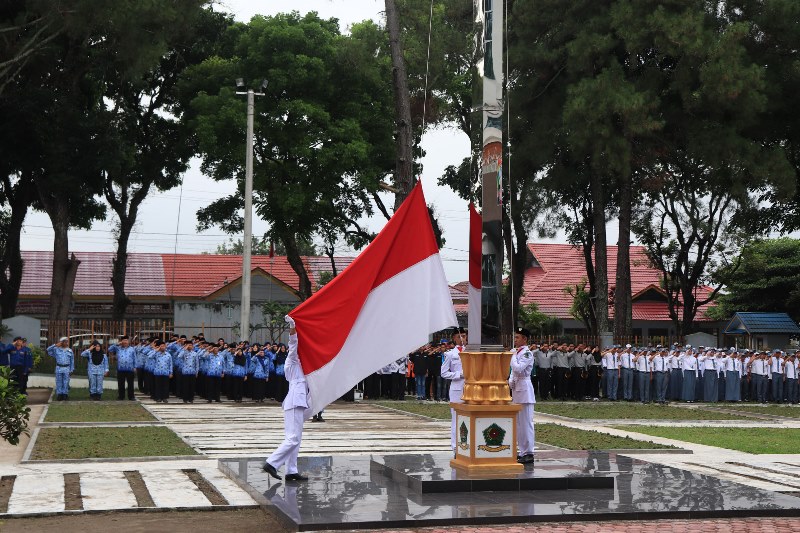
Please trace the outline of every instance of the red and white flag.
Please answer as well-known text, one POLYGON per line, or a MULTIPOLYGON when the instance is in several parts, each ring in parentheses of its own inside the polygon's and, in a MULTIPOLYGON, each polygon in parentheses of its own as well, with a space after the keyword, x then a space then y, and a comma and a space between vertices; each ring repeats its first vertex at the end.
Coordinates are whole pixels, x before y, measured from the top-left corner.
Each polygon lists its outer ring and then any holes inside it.
POLYGON ((469 203, 470 218, 469 237, 469 272, 468 295, 468 335, 469 343, 477 345, 481 343, 481 297, 482 279, 481 275, 482 269, 482 217, 477 212, 473 203, 469 203))
POLYGON ((458 324, 422 189, 419 182, 388 223, 368 247, 343 271, 319 291, 290 313, 296 324, 299 357, 308 383, 310 410, 315 414, 349 390, 362 379, 427 342, 432 333, 458 324))

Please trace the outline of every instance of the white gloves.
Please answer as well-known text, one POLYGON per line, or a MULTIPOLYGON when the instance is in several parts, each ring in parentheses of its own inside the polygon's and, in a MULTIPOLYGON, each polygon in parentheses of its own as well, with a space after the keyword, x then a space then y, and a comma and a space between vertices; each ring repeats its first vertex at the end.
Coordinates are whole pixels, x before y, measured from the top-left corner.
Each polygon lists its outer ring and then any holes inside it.
POLYGON ((285 315, 285 321, 289 326, 289 327, 294 329, 295 327, 295 323, 294 319, 289 316, 290 315, 285 315))

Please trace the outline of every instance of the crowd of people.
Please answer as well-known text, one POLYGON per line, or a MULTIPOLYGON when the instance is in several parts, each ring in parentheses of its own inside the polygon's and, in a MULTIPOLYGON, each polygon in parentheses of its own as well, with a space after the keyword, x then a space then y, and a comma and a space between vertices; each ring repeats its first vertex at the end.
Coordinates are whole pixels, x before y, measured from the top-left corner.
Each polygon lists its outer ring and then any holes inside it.
POLYGON ((734 402, 747 401, 797 404, 800 400, 798 386, 797 355, 780 350, 758 351, 672 345, 649 347, 615 346, 606 350, 582 345, 532 344, 531 348, 535 362, 532 378, 539 399, 579 400, 598 399, 664 403, 671 401, 700 402, 734 402))
MULTIPOLYGON (((98 340, 93 340, 89 348, 79 355, 87 359, 90 395, 93 400, 100 400, 103 393, 103 378, 108 376, 110 363, 116 365, 117 400, 135 400, 135 386, 140 393, 148 395, 156 402, 169 403, 170 396, 189 404, 199 398, 209 403, 221 401, 222 396, 240 404, 246 397, 259 404, 270 398, 282 402, 289 388, 283 373, 288 349, 283 343, 250 344, 246 342, 226 343, 223 338, 211 343, 201 336, 190 337, 176 335, 168 342, 158 338, 149 338, 132 343, 127 336, 120 337, 119 341, 106 349, 98 340)), ((75 357, 67 338, 63 337, 46 351, 56 362, 56 397, 58 401, 69 400, 69 379, 75 368, 75 357)))

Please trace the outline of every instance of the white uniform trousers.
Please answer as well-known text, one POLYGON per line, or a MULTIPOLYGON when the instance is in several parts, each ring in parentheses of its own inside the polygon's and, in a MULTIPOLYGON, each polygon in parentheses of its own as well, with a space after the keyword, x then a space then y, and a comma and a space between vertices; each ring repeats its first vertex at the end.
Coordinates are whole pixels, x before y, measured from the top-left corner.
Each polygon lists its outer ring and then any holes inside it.
MULTIPOLYGON (((451 407, 451 447, 455 452, 457 443, 456 437, 457 439, 457 416, 455 410, 451 407)), ((460 399, 459 401, 455 401, 451 400, 451 403, 464 403, 460 399)))
POLYGON ((517 415, 517 451, 518 455, 526 455, 534 453, 535 441, 535 436, 533 420, 535 403, 526 403, 520 404, 522 408, 517 415))
POLYGON ((284 410, 285 438, 278 448, 267 458, 267 462, 278 470, 284 464, 286 464, 286 474, 298 473, 297 460, 302 438, 305 407, 296 407, 295 408, 284 410))

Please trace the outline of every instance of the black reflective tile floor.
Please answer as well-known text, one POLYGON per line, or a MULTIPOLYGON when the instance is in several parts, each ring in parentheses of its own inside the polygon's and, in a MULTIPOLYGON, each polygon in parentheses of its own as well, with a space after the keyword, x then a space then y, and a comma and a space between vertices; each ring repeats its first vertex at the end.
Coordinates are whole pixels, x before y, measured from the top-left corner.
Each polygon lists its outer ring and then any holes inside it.
POLYGON ((438 480, 464 480, 463 476, 449 470, 449 455, 371 456, 336 456, 299 458, 299 469, 310 478, 308 482, 284 482, 272 479, 261 470, 264 458, 219 460, 220 469, 291 527, 301 531, 390 527, 418 527, 438 525, 471 525, 542 521, 558 519, 579 520, 605 520, 747 516, 800 516, 800 498, 762 490, 606 452, 543 452, 538 454, 533 473, 527 472, 520 479, 557 477, 614 477, 614 488, 583 488, 552 490, 518 490, 422 493, 385 469, 387 463, 409 475, 438 480))

